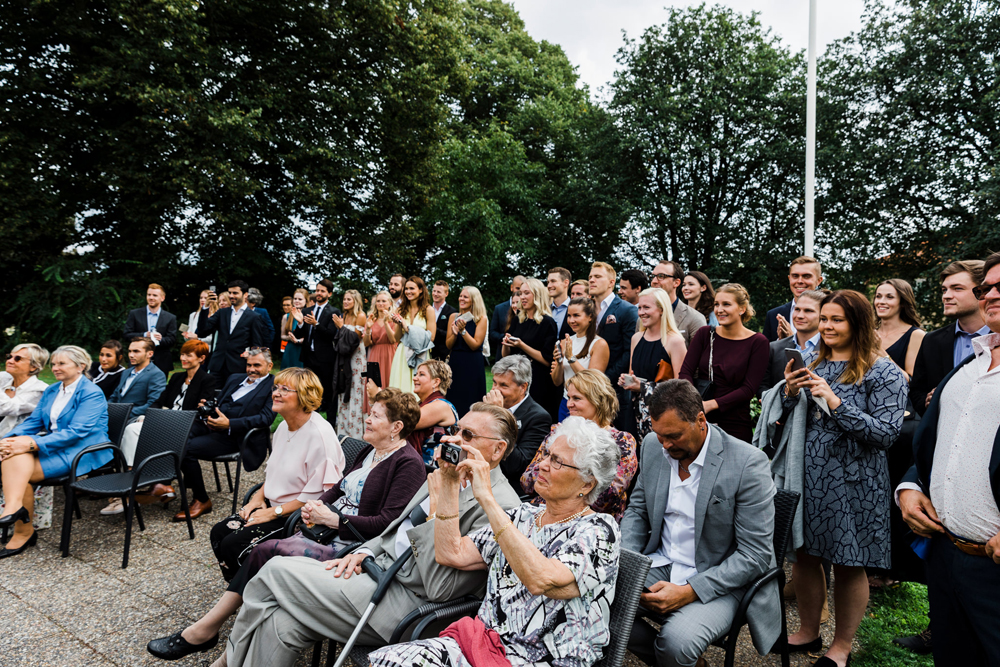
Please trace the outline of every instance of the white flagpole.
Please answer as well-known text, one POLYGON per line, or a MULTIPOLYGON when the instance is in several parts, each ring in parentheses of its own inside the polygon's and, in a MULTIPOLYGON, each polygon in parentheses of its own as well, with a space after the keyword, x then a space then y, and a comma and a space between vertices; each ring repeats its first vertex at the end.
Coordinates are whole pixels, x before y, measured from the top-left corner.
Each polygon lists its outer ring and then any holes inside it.
POLYGON ((806 143, 805 194, 805 217, 804 254, 808 256, 814 256, 814 190, 815 168, 816 114, 816 0, 809 0, 809 32, 807 78, 806 143))

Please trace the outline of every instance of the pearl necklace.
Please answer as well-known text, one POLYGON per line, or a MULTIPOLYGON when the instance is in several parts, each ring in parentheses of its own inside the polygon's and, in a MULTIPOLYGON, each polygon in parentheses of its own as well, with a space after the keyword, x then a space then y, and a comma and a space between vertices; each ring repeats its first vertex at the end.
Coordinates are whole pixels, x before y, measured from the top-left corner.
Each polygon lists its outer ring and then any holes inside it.
MULTIPOLYGON (((551 523, 546 525, 553 525, 565 523, 571 521, 580 517, 590 510, 590 507, 585 507, 583 510, 562 520, 551 523)), ((543 516, 547 513, 547 509, 535 517, 535 522, 536 528, 541 529, 542 527, 540 522, 543 516)))
POLYGON ((389 451, 381 455, 377 453, 374 455, 371 466, 373 467, 402 447, 407 442, 404 440, 402 440, 400 445, 389 451))

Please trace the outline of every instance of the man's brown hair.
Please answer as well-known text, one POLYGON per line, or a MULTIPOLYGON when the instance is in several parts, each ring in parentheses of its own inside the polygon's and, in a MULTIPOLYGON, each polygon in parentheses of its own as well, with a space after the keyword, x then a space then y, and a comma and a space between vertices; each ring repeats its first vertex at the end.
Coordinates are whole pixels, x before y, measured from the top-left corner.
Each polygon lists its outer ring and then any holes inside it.
MULTIPOLYGON (((940 280, 943 281, 950 276, 965 272, 970 274, 973 284, 978 286, 982 283, 985 273, 989 270, 985 267, 986 262, 979 260, 962 260, 949 263, 940 273, 940 280)), ((987 261, 996 257, 999 253, 994 253, 987 261)), ((996 262, 989 267, 991 268, 996 262)))

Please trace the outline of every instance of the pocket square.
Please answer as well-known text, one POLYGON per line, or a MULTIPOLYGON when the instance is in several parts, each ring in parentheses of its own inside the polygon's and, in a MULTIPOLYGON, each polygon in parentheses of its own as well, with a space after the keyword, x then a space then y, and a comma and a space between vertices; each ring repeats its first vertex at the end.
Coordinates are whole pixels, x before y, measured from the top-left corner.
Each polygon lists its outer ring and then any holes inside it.
POLYGON ((612 314, 609 314, 606 319, 605 323, 607 324, 616 323, 617 321, 616 317, 612 314))

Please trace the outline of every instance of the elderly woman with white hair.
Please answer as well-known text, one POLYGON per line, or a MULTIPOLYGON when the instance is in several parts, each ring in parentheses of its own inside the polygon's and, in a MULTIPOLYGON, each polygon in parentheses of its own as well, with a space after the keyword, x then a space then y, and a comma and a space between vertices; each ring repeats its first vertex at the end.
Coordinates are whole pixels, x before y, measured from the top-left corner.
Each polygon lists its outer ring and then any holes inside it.
MULTIPOLYGON (((51 356, 51 369, 58 382, 45 389, 36 408, 27 419, 0 441, 0 474, 6 502, 0 522, 5 542, 9 528, 14 527, 13 536, 0 553, 0 558, 15 556, 37 542, 37 535, 32 528, 33 502, 32 485, 47 479, 68 474, 74 457, 89 446, 108 441, 108 418, 107 403, 102 390, 86 377, 85 372, 91 365, 91 358, 85 350, 76 346, 61 346, 51 356)), ((84 474, 107 463, 112 457, 110 449, 85 455, 77 467, 77 474, 84 474)))
POLYGON ((490 658, 505 659, 514 667, 539 663, 590 666, 599 659, 610 638, 609 611, 614 597, 620 551, 620 536, 617 522, 610 515, 595 512, 589 507, 614 480, 620 451, 609 433, 592 422, 571 415, 556 429, 535 483, 535 491, 547 501, 544 506, 524 504, 506 513, 492 496, 488 464, 476 449, 461 442, 467 434, 442 439, 462 446, 469 456, 456 466, 440 461, 440 469, 429 477, 430 505, 435 521, 435 551, 437 563, 463 570, 488 570, 486 596, 475 618, 463 618, 445 629, 440 637, 384 647, 368 656, 373 667, 465 667, 471 664, 466 656, 489 650, 490 658), (474 495, 489 517, 489 525, 464 537, 460 535, 457 518, 460 486, 466 481, 472 482, 474 495))
POLYGON ((5 372, 0 372, 0 437, 4 436, 27 418, 35 408, 48 385, 36 377, 43 369, 49 358, 49 352, 37 344, 28 343, 15 346, 6 356, 5 372))

